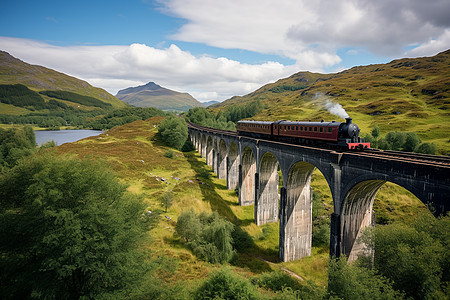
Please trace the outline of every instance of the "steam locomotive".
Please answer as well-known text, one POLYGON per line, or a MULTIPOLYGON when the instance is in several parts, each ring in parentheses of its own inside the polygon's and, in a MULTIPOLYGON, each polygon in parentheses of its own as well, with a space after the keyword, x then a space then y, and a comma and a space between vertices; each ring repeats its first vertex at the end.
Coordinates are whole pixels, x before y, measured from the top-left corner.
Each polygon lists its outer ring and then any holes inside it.
POLYGON ((352 118, 346 118, 346 122, 323 122, 303 122, 282 120, 273 122, 263 121, 256 121, 250 120, 238 121, 237 126, 237 130, 239 135, 257 138, 288 142, 309 145, 317 145, 341 149, 360 150, 370 148, 370 143, 366 143, 359 135, 360 129, 355 123, 352 123, 352 118))

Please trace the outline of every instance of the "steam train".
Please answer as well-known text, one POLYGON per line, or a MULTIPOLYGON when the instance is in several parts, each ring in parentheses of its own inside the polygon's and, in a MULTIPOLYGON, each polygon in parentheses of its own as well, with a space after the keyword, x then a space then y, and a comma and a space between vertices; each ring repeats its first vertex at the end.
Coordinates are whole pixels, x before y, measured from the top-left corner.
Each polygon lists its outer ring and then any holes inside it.
POLYGON ((317 145, 341 149, 360 150, 370 148, 370 143, 366 143, 359 135, 360 129, 355 123, 352 123, 352 118, 346 118, 346 122, 323 122, 304 122, 280 120, 275 122, 246 120, 237 122, 237 128, 238 134, 243 136, 289 142, 308 145, 317 145))

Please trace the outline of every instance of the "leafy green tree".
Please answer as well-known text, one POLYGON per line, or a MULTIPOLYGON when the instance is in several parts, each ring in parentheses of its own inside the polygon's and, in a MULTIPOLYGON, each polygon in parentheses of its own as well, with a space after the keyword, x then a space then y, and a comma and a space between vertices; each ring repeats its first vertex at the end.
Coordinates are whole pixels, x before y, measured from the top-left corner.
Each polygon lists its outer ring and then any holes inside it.
POLYGON ((16 128, 4 129, 0 128, 0 169, 3 167, 11 167, 15 165, 18 160, 35 152, 36 150, 36 146, 35 135, 33 130, 30 126, 26 126, 22 128, 16 128))
POLYGON ((387 133, 385 137, 385 140, 389 146, 389 148, 387 149, 394 150, 401 150, 405 142, 406 136, 402 132, 392 131, 388 133, 387 133))
POLYGON ((140 278, 145 265, 137 248, 142 242, 148 226, 142 214, 145 206, 142 200, 126 191, 126 187, 103 165, 97 162, 79 160, 75 158, 40 155, 22 160, 14 167, 0 176, 0 257, 0 293, 4 299, 34 298, 43 299, 64 299, 95 298, 118 291, 124 291, 140 278))
POLYGON ((380 130, 378 126, 376 126, 372 129, 371 133, 372 137, 376 140, 379 136, 380 134, 380 130))
POLYGON ((183 212, 178 218, 177 223, 175 229, 178 235, 179 235, 187 242, 199 239, 202 229, 202 225, 198 217, 195 213, 192 208, 191 209, 183 212))
POLYGON ((184 119, 177 117, 173 116, 165 119, 159 126, 158 131, 164 143, 171 147, 173 147, 180 150, 185 143, 188 137, 188 130, 187 125, 184 119))
POLYGON ((412 152, 414 152, 420 143, 420 140, 416 133, 412 132, 407 132, 406 134, 405 141, 402 148, 403 148, 403 151, 412 152))
POLYGON ((164 206, 165 210, 166 213, 168 209, 173 203, 173 198, 171 193, 169 192, 167 192, 163 194, 160 199, 161 204, 164 206))
POLYGON ((433 156, 436 152, 436 147, 434 143, 422 143, 417 147, 416 152, 420 153, 429 154, 433 154, 433 156))
POLYGON ((234 225, 230 222, 220 217, 216 211, 210 215, 204 213, 197 215, 192 209, 182 213, 179 217, 175 229, 177 234, 182 237, 197 257, 212 263, 223 263, 228 262, 234 257, 235 253, 233 246, 233 240, 232 233, 234 230, 234 225))
POLYGON ((207 219, 203 219, 203 227, 200 239, 192 241, 191 246, 193 248, 193 252, 200 258, 212 263, 225 263, 231 261, 235 254, 233 247, 233 242, 232 233, 234 229, 234 225, 230 222, 220 217, 216 211, 212 215, 207 217, 207 219))
POLYGON ((365 243, 374 249, 374 267, 380 274, 390 279, 393 283, 395 289, 404 291, 408 297, 415 299, 440 299, 445 291, 441 291, 441 283, 448 286, 448 275, 443 276, 444 271, 448 272, 449 264, 449 253, 447 249, 450 239, 450 234, 448 233, 449 217, 433 220, 429 217, 425 218, 421 217, 415 220, 411 226, 396 223, 384 226, 380 226, 366 232, 365 243))
POLYGON ((352 264, 348 264, 345 257, 343 256, 337 259, 331 259, 329 269, 328 292, 328 297, 331 299, 360 300, 371 299, 384 299, 388 300, 393 299, 402 299, 404 298, 403 294, 393 289, 390 281, 385 278, 374 273, 372 270, 356 266, 352 264))

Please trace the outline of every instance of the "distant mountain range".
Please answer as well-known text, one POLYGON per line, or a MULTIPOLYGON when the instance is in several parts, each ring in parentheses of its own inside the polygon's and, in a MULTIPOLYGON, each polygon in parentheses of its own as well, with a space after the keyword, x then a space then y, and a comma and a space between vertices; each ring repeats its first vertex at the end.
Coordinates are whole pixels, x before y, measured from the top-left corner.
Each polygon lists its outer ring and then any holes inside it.
POLYGON ((203 105, 207 107, 212 105, 220 103, 219 101, 209 101, 207 102, 203 102, 203 105))
POLYGON ((88 111, 96 109, 102 109, 106 110, 117 108, 126 107, 127 105, 103 89, 92 86, 87 82, 42 66, 28 64, 12 56, 8 52, 0 51, 0 85, 1 89, 0 98, 0 114, 23 115, 42 110, 46 111, 51 110, 64 110, 66 106, 81 111, 88 111))
POLYGON ((152 81, 144 85, 135 87, 130 87, 119 91, 116 96, 119 99, 131 105, 138 107, 153 107, 167 111, 187 111, 191 108, 196 107, 203 107, 205 106, 190 95, 191 94, 177 92, 160 86, 152 81))

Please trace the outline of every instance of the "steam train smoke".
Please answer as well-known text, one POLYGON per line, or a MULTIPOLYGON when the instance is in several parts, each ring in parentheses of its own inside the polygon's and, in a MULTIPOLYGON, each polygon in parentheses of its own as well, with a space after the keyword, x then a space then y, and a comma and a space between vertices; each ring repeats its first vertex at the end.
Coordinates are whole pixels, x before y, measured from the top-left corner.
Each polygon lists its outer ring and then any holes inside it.
POLYGON ((327 96, 322 93, 316 93, 313 99, 320 99, 319 103, 321 103, 327 111, 341 118, 348 118, 349 116, 348 114, 342 106, 338 103, 333 103, 328 96, 327 96))

